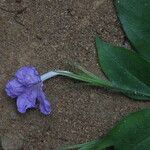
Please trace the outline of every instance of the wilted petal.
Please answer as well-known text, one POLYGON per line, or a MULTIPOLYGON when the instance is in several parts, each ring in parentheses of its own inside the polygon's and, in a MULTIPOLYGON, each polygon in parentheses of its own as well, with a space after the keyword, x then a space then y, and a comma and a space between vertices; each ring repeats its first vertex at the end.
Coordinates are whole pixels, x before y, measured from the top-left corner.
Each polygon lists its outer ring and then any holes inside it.
POLYGON ((38 99, 40 103, 39 107, 41 112, 46 115, 50 114, 51 110, 51 105, 50 104, 46 99, 44 92, 43 93, 42 88, 38 94, 38 99))
POLYGON ((13 79, 9 81, 8 82, 6 85, 5 91, 7 92, 7 95, 13 98, 14 98, 22 94, 25 89, 25 88, 22 84, 21 85, 15 77, 14 79, 13 79))
POLYGON ((41 80, 39 75, 37 71, 34 67, 28 66, 26 66, 21 68, 15 73, 17 74, 15 74, 17 78, 20 83, 26 86, 28 86, 39 83, 41 80))
MULTIPOLYGON (((7 95, 13 98, 16 98, 17 96, 17 103, 18 111, 22 113, 25 113, 28 108, 32 108, 36 107, 36 99, 38 99, 39 103, 39 107, 41 112, 46 115, 48 115, 51 111, 51 107, 49 102, 45 97, 45 95, 42 89, 43 84, 41 78, 38 73, 34 67, 26 66, 21 68, 16 72, 15 77, 15 78, 11 80, 7 83, 6 88, 7 95)), ((55 76, 56 74, 55 72, 51 72, 51 76, 55 76)))
POLYGON ((37 91, 36 89, 30 89, 28 90, 24 93, 18 97, 17 102, 18 111, 22 113, 25 113, 26 111, 26 109, 30 108, 34 108, 36 105, 37 91))

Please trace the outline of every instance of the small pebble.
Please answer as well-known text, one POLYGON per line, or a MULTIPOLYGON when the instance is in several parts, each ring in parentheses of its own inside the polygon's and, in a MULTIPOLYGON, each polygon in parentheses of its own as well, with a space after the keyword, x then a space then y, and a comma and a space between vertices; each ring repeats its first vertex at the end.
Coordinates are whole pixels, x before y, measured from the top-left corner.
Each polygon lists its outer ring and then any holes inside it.
POLYGON ((21 134, 15 133, 9 132, 11 133, 8 133, 4 134, 1 138, 1 145, 4 150, 18 150, 22 148, 23 144, 23 136, 21 134))
POLYGON ((10 117, 12 120, 17 120, 18 119, 18 115, 16 111, 14 109, 12 112, 11 110, 10 117))

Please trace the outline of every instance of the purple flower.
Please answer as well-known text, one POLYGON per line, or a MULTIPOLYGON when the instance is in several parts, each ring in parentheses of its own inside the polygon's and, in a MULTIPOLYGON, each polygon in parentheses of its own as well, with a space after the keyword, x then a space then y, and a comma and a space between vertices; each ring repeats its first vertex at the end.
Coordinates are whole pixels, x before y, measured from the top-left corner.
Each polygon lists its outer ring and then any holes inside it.
POLYGON ((21 113, 25 113, 28 108, 34 108, 37 106, 37 102, 38 102, 40 111, 44 114, 46 115, 50 114, 51 110, 51 107, 49 102, 46 98, 44 93, 42 89, 43 84, 40 76, 35 68, 30 66, 26 66, 21 68, 16 72, 16 73, 14 77, 7 83, 6 88, 7 95, 11 97, 12 98, 17 98, 17 107, 19 112, 21 113))

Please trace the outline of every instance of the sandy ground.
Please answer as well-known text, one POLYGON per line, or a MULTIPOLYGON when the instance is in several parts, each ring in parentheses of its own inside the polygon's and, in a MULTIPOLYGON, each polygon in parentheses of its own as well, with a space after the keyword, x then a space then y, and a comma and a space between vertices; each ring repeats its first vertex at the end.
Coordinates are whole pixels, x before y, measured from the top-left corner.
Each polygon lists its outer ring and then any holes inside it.
POLYGON ((97 137, 102 136, 121 118, 130 112, 135 111, 141 108, 150 107, 149 103, 133 101, 121 94, 109 92, 99 88, 88 87, 77 82, 64 78, 57 78, 47 81, 44 85, 47 96, 52 103, 53 111, 50 116, 44 116, 37 110, 30 110, 24 115, 17 113, 16 108, 15 101, 6 96, 4 89, 6 83, 19 67, 30 64, 36 67, 41 74, 52 69, 67 69, 69 63, 75 62, 79 63, 93 73, 101 75, 97 62, 94 39, 97 34, 98 34, 106 41, 120 45, 128 46, 126 39, 122 31, 113 6, 112 0, 27 0, 0 0, 0 126, 1 148, 6 150, 10 148, 14 150, 19 147, 23 150, 54 150, 61 146, 88 141, 97 137))

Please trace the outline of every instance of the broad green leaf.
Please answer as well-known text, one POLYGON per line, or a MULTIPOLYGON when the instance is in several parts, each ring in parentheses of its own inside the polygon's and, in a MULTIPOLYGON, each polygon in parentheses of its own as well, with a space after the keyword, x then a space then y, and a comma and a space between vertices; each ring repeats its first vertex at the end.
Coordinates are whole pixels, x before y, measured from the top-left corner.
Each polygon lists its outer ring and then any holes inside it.
POLYGON ((125 92, 124 93, 130 97, 134 98, 135 99, 146 100, 150 100, 150 63, 148 62, 144 59, 134 52, 121 47, 113 46, 104 42, 100 39, 97 37, 96 39, 96 43, 99 61, 102 68, 105 74, 112 83, 117 87, 121 89, 126 89, 132 91, 132 95, 125 92))
MULTIPOLYGON (((107 80, 102 79, 99 77, 98 77, 92 73, 88 71, 82 67, 78 65, 76 65, 73 67, 77 68, 72 71, 66 71, 60 70, 54 71, 59 75, 69 77, 69 78, 81 81, 87 83, 89 85, 93 86, 97 86, 109 89, 112 91, 117 92, 123 92, 129 95, 132 95, 133 98, 133 96, 137 98, 138 96, 138 99, 140 95, 140 99, 141 99, 141 95, 146 94, 147 93, 139 93, 139 95, 137 95, 133 94, 135 93, 135 90, 129 89, 123 86, 117 87, 119 86, 107 80)), ((145 97, 143 96, 142 96, 143 99, 145 97)), ((150 96, 149 92, 148 95, 150 96)))
POLYGON ((117 11, 117 13, 122 24, 124 30, 131 43, 142 57, 146 59, 146 60, 150 62, 150 0, 115 0, 115 4, 117 11))
POLYGON ((58 70, 52 71, 46 73, 41 76, 41 80, 44 81, 50 78, 57 76, 64 76, 68 77, 72 79, 78 80, 84 82, 88 85, 93 86, 97 86, 105 88, 115 92, 121 92, 134 96, 136 99, 139 98, 141 99, 145 97, 140 95, 146 95, 150 96, 150 94, 145 93, 138 92, 139 95, 135 95, 135 90, 127 88, 123 86, 120 86, 120 87, 112 82, 106 79, 105 80, 99 77, 88 71, 82 67, 78 65, 74 65, 74 67, 73 71, 58 70))
POLYGON ((115 149, 113 150, 149 150, 150 148, 150 108, 147 108, 134 113, 132 113, 120 121, 104 138, 95 140, 87 143, 76 145, 60 149, 61 150, 104 150, 105 148, 112 147, 115 149))

